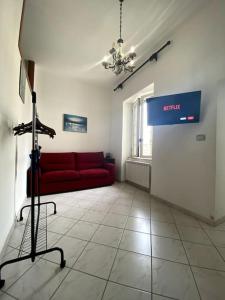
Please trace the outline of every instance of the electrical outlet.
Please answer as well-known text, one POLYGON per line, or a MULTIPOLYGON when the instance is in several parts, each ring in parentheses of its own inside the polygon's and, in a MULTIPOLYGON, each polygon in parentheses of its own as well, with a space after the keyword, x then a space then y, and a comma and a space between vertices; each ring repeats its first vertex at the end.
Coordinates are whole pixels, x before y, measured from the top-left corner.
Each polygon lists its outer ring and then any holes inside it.
POLYGON ((197 135, 196 136, 196 141, 205 141, 206 139, 206 135, 204 134, 199 134, 197 135))

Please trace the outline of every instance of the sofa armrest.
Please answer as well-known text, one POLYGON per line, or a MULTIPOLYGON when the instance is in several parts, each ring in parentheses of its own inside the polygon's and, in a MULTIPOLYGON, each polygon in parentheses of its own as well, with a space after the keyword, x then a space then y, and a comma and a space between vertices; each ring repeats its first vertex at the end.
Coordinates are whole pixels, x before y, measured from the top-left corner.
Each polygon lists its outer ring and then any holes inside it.
POLYGON ((108 170, 109 171, 111 176, 113 176, 114 179, 115 177, 115 164, 109 163, 104 163, 104 168, 108 170))

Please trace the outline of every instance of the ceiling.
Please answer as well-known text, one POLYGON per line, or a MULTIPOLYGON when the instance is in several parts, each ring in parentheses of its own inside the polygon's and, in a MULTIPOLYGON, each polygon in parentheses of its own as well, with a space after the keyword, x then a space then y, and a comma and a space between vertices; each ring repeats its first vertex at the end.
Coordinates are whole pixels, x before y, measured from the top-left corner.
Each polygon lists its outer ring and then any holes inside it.
MULTIPOLYGON (((94 82, 99 84, 112 85, 118 82, 122 78, 102 68, 101 61, 111 47, 113 41, 118 40, 119 30, 119 0, 26 0, 20 47, 24 58, 34 60, 37 64, 54 72, 59 72, 85 80, 94 82)), ((135 50, 138 56, 136 66, 144 59, 148 57, 157 46, 167 41, 178 26, 186 20, 192 14, 202 7, 209 0, 125 0, 123 7, 123 27, 122 36, 125 42, 125 51, 129 50, 131 46, 135 46, 135 50)))

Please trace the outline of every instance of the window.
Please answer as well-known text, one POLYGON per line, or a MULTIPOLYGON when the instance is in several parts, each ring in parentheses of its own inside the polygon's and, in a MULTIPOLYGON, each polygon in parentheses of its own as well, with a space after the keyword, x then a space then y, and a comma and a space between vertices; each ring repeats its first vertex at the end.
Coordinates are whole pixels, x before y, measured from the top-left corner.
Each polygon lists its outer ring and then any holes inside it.
POLYGON ((139 98, 133 103, 132 116, 132 157, 147 158, 151 158, 152 156, 152 127, 147 125, 147 108, 146 97, 144 98, 139 98))

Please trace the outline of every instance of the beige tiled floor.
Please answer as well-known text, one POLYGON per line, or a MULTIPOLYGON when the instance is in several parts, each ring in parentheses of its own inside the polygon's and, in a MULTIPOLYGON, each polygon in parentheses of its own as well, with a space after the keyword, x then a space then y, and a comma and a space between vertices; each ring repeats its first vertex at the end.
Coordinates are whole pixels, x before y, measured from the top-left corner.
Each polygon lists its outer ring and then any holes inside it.
MULTIPOLYGON (((55 252, 38 258, 35 262, 25 261, 8 266, 3 269, 2 276, 7 282, 0 293, 0 300, 21 299, 31 300, 35 299, 48 300, 69 299, 84 300, 164 300, 169 299, 192 300, 225 300, 225 223, 214 228, 165 205, 158 201, 150 198, 149 194, 126 184, 116 184, 113 186, 42 197, 42 201, 52 200, 57 203, 57 216, 51 215, 52 207, 48 208, 48 235, 49 247, 53 245, 63 248, 67 262, 66 267, 62 271, 59 267, 59 254, 55 252)), ((4 260, 13 258, 17 256, 24 228, 25 221, 17 224, 9 243, 4 260)))

